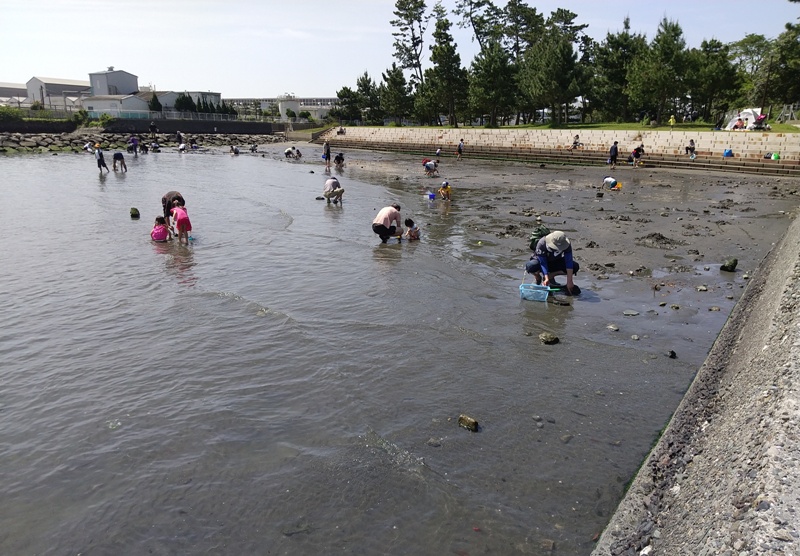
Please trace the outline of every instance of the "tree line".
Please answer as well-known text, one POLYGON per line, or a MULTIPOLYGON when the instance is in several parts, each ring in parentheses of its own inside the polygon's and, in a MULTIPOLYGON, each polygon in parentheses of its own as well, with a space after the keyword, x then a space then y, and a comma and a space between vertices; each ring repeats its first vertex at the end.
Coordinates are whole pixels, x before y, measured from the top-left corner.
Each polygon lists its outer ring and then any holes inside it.
POLYGON ((332 119, 373 123, 413 121, 435 125, 480 121, 489 126, 533 123, 547 119, 556 126, 578 115, 580 121, 608 122, 663 121, 673 115, 680 120, 715 122, 729 110, 752 105, 766 110, 772 104, 790 104, 800 100, 800 25, 787 23, 783 32, 773 40, 755 33, 728 44, 715 39, 703 40, 699 48, 688 48, 679 22, 663 18, 653 39, 632 31, 629 18, 624 18, 622 30, 597 41, 586 35, 587 25, 576 22, 578 15, 561 7, 547 16, 520 0, 509 0, 502 9, 489 0, 458 0, 450 13, 437 1, 429 11, 425 0, 396 0, 393 14, 394 60, 377 82, 366 72, 356 79, 355 88, 344 86, 336 93, 340 104, 329 113, 332 119), (468 67, 463 67, 451 30, 454 24, 469 29, 480 50, 468 67), (422 67, 427 52, 430 67, 422 67))
MULTIPOLYGON (((180 93, 176 98, 174 106, 174 110, 184 112, 237 115, 237 111, 223 100, 217 104, 213 102, 208 102, 205 97, 201 99, 198 95, 196 103, 191 97, 185 93, 180 93)), ((163 107, 154 91, 148 105, 149 110, 159 112, 163 111, 163 107)))

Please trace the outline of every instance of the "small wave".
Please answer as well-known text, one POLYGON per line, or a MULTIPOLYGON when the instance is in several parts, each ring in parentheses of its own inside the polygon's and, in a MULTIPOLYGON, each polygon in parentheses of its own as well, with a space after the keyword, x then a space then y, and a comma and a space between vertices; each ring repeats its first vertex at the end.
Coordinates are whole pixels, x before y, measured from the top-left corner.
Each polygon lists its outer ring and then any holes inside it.
POLYGON ((401 468, 411 471, 419 471, 426 466, 423 458, 416 456, 377 434, 373 429, 370 428, 365 436, 366 447, 375 447, 385 452, 389 457, 392 463, 401 468))

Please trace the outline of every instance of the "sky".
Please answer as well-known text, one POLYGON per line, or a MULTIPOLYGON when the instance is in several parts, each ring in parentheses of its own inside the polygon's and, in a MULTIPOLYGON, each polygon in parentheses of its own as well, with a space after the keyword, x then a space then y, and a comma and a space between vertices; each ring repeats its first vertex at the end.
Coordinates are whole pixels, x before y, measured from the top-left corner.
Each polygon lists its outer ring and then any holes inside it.
MULTIPOLYGON (((356 79, 367 72, 376 83, 393 61, 392 16, 396 0, 131 0, 0 0, 0 82, 25 83, 33 76, 88 80, 88 74, 112 67, 138 76, 140 86, 153 86, 160 90, 218 92, 225 98, 269 98, 289 93, 301 97, 334 97, 343 86, 355 88, 356 79)), ((578 14, 576 22, 590 25, 585 32, 597 40, 621 30, 624 17, 630 17, 631 30, 653 38, 663 17, 680 23, 688 47, 699 47, 703 39, 715 38, 723 42, 734 42, 753 32, 773 39, 782 32, 787 22, 798 23, 800 4, 782 0, 734 0, 615 2, 604 0, 528 0, 528 5, 547 15, 560 6, 578 14)), ((454 25, 452 31, 464 66, 468 66, 478 49, 469 32, 454 25)), ((456 0, 441 0, 450 12, 456 0)), ((426 37, 426 52, 431 39, 432 24, 426 37)), ((505 0, 495 0, 495 5, 505 5, 505 0)), ((430 10, 434 0, 426 0, 430 10)))

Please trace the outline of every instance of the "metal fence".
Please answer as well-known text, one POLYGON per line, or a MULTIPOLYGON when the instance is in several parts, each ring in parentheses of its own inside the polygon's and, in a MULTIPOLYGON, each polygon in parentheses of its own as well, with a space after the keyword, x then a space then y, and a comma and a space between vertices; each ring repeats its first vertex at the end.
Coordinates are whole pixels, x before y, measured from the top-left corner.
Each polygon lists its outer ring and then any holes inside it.
POLYGON ((239 119, 237 115, 172 111, 168 110, 160 111, 112 110, 101 111, 88 111, 89 117, 93 119, 99 119, 103 114, 107 114, 113 118, 141 120, 184 120, 207 121, 234 121, 239 119))

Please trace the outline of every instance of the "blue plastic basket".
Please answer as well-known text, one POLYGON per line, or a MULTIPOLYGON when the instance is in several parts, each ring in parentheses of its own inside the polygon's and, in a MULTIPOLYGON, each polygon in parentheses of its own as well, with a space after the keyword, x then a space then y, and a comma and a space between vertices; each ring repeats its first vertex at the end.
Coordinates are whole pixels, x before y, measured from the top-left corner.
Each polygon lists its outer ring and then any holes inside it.
POLYGON ((547 301, 548 296, 550 292, 550 288, 548 286, 525 283, 519 285, 520 296, 522 300, 539 301, 543 302, 547 301))

